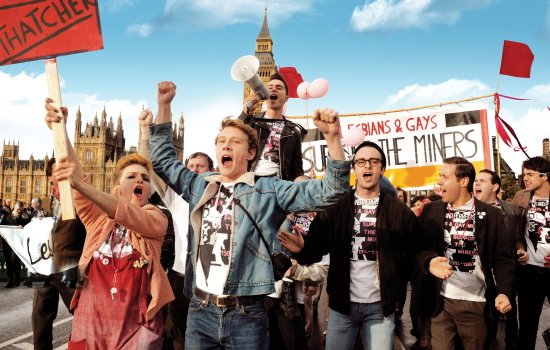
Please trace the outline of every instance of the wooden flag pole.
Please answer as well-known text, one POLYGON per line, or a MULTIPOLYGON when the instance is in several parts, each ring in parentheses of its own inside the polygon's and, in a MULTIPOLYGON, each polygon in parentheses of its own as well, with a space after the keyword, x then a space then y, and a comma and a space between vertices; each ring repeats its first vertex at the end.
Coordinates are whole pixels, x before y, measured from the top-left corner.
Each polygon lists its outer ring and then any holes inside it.
MULTIPOLYGON (((59 123, 52 123, 53 138, 56 160, 57 164, 61 158, 68 155, 66 127, 64 117, 61 111, 61 95, 58 71, 56 58, 53 58, 45 60, 45 68, 48 90, 48 96, 55 101, 53 104, 59 111, 60 118, 63 118, 63 122, 59 123)), ((75 218, 75 211, 74 207, 71 186, 69 180, 63 180, 58 183, 60 195, 62 218, 64 220, 70 220, 75 218)))

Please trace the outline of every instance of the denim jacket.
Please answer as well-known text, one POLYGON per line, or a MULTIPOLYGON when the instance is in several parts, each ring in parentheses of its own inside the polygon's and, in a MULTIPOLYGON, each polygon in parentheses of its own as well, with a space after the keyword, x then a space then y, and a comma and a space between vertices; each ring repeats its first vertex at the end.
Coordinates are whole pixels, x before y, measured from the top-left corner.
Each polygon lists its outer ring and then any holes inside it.
MULTIPOLYGON (((260 295, 273 293, 275 289, 270 254, 274 253, 273 247, 278 245, 277 233, 288 212, 319 210, 338 202, 340 196, 349 190, 350 161, 336 161, 328 159, 325 176, 322 181, 314 180, 295 183, 279 179, 275 176, 259 177, 250 172, 244 174, 235 182, 234 191, 233 228, 231 238, 231 249, 230 268, 224 289, 224 295, 260 295), (246 208, 262 232, 258 232, 253 224, 238 203, 246 208), (266 247, 260 238, 260 233, 272 247, 266 247)), ((202 206, 217 194, 220 183, 220 174, 211 172, 199 175, 189 170, 177 159, 172 143, 171 123, 164 123, 150 126, 150 142, 151 156, 155 172, 187 202, 191 208, 188 235, 188 257, 186 267, 184 294, 191 298, 195 285, 194 274, 196 267, 201 229, 202 206)))

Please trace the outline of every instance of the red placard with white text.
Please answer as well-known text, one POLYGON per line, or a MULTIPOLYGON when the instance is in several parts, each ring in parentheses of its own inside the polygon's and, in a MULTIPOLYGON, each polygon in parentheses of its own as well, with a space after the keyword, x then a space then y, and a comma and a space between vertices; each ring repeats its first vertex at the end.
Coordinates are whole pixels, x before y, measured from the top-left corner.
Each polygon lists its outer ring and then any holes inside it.
POLYGON ((98 0, 0 0, 0 65, 7 65, 27 61, 101 49, 103 48, 103 43, 100 24, 98 0))

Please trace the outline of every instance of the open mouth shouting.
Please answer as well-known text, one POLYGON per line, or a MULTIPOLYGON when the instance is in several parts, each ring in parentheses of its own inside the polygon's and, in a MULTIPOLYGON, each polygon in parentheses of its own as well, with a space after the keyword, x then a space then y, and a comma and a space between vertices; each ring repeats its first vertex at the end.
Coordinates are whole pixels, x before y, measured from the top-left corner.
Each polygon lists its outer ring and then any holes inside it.
POLYGON ((133 193, 136 198, 141 201, 143 197, 143 188, 142 186, 138 186, 134 188, 134 192, 133 193))
POLYGON ((221 160, 221 165, 224 167, 230 167, 232 164, 233 160, 231 156, 227 155, 222 155, 221 160))
POLYGON ((270 94, 269 99, 272 100, 276 100, 278 99, 278 95, 276 94, 270 94))
POLYGON ((366 181, 370 181, 372 180, 372 176, 373 176, 372 172, 367 171, 363 173, 363 177, 366 181))

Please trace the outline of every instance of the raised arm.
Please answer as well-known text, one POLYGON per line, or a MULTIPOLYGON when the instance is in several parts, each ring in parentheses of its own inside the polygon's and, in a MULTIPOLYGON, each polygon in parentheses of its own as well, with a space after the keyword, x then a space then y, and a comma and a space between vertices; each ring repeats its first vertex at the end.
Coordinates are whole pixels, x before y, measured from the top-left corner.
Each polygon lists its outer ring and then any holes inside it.
MULTIPOLYGON (((149 136, 149 125, 153 122, 153 117, 152 113, 150 109, 143 109, 138 118, 140 126, 139 154, 143 155, 146 159, 151 159, 150 155, 149 136)), ((161 198, 164 198, 166 191, 167 185, 156 173, 152 172, 151 175, 151 183, 154 190, 158 193, 161 198)))
POLYGON ((157 96, 158 108, 158 112, 156 122, 158 124, 166 123, 171 122, 171 103, 176 94, 176 86, 173 82, 169 81, 162 81, 158 83, 158 92, 157 96))
POLYGON ((340 137, 340 122, 338 114, 335 110, 324 108, 326 109, 319 109, 314 111, 313 118, 314 125, 324 134, 330 158, 334 160, 345 160, 345 156, 340 137))
MULTIPOLYGON (((58 164, 53 174, 58 181, 69 180, 72 187, 86 197, 94 204, 106 213, 110 218, 114 218, 116 211, 118 201, 116 197, 98 190, 85 181, 85 175, 79 159, 67 135, 67 144, 68 156, 58 159, 58 164)), ((47 97, 45 106, 46 112, 45 121, 51 130, 51 123, 56 123, 63 122, 61 117, 58 116, 58 110, 51 104, 53 100, 47 97)), ((65 107, 60 107, 66 121, 68 114, 68 109, 65 107)))
POLYGON ((171 118, 171 109, 170 105, 176 93, 176 88, 175 84, 169 81, 158 82, 158 94, 157 98, 158 104, 158 114, 155 122, 149 126, 149 137, 151 156, 154 172, 164 180, 166 184, 172 188, 176 193, 181 194, 185 201, 190 202, 192 181, 198 176, 195 172, 190 171, 177 157, 172 141, 173 136, 170 122, 171 118))

